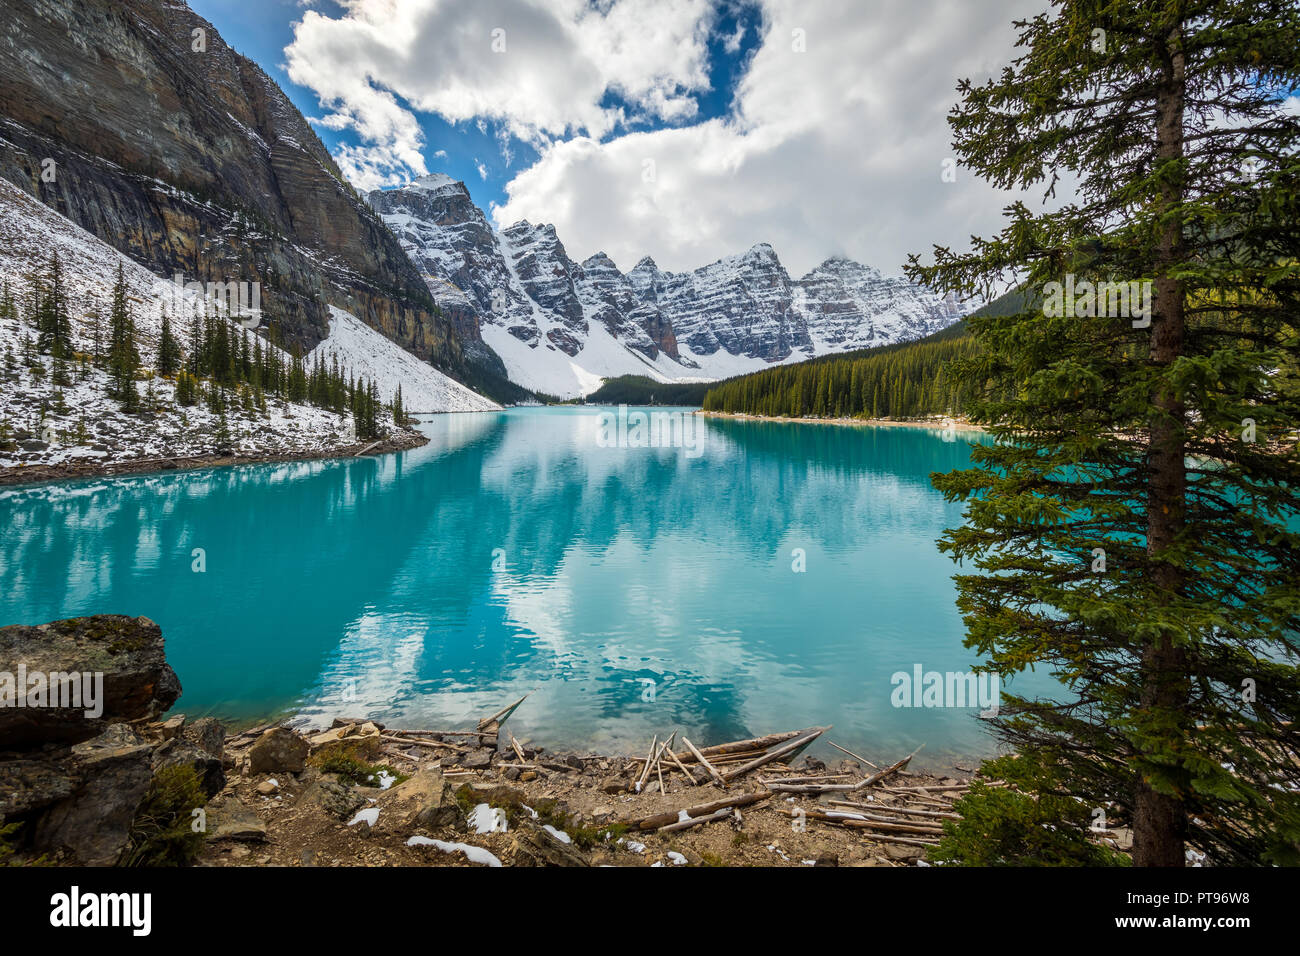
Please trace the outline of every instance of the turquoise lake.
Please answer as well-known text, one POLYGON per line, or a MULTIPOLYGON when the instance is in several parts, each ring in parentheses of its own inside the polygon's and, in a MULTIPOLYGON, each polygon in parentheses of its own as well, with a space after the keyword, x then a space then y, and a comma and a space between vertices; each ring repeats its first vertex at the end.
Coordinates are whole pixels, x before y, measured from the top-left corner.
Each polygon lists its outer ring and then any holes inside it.
POLYGON ((928 475, 966 465, 971 435, 945 442, 938 429, 787 424, 699 418, 699 449, 610 447, 599 439, 599 408, 571 407, 437 416, 423 423, 429 445, 382 458, 244 466, 0 490, 0 623, 32 623, 92 613, 142 614, 159 622, 184 691, 175 711, 249 721, 291 713, 316 721, 364 714, 398 727, 461 728, 529 692, 510 729, 548 747, 641 750, 674 729, 703 744, 812 725, 834 724, 829 738, 880 763, 926 744, 917 764, 938 767, 991 752, 993 744, 975 707, 895 707, 891 675, 901 671, 968 671, 973 663, 954 602, 953 564, 935 544, 945 527, 960 523, 962 507, 943 502, 928 475), (194 570, 196 548, 202 549, 205 570, 194 570))

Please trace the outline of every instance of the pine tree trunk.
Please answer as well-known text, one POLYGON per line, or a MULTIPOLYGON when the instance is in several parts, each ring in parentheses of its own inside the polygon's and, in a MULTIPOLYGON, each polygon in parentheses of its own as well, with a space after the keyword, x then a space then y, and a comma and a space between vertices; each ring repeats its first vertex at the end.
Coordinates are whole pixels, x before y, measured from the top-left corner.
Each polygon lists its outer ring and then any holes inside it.
MULTIPOLYGON (((1154 409, 1147 459, 1148 503, 1147 555, 1154 556, 1173 543, 1185 526, 1185 406, 1168 386, 1160 385, 1151 396, 1154 409)), ((1138 782, 1133 823, 1135 865, 1181 867, 1185 862, 1186 811, 1179 796, 1160 793, 1145 781, 1138 782)), ((1172 216, 1165 227, 1159 249, 1149 358, 1159 368, 1168 368, 1182 353, 1185 320, 1183 288, 1169 271, 1184 255, 1180 217, 1172 216)), ((1163 636, 1147 646, 1142 653, 1140 709, 1185 713, 1187 697, 1186 652, 1163 636)), ((1164 75, 1157 101, 1157 147, 1161 161, 1183 156, 1185 79, 1180 23, 1168 32, 1164 75)), ((1183 569, 1175 564, 1157 560, 1152 569, 1157 603, 1168 603, 1183 587, 1183 569)), ((1171 211, 1183 202, 1183 186, 1177 181, 1166 181, 1161 205, 1171 211)), ((1186 719, 1179 719, 1163 749, 1176 745, 1184 732, 1190 731, 1186 719)))

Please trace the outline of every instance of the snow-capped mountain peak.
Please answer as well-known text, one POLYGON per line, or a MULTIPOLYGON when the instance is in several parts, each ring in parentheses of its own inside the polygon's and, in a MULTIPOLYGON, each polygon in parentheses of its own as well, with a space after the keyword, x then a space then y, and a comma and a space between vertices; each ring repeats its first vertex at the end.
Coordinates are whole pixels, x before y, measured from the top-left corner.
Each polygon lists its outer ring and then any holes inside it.
POLYGON ((441 173, 433 173, 416 178, 405 188, 423 191, 436 192, 446 189, 450 189, 465 192, 468 196, 468 191, 463 182, 441 173))
POLYGON ((774 248, 766 241, 687 273, 665 272, 647 255, 625 274, 601 251, 579 263, 570 258, 553 224, 519 221, 497 232, 472 200, 464 183, 433 173, 399 189, 372 192, 368 198, 421 269, 435 301, 444 309, 474 314, 484 341, 500 356, 514 382, 559 398, 587 394, 609 376, 640 373, 662 381, 716 379, 823 354, 922 337, 961 318, 961 308, 901 279, 885 278, 875 269, 836 255, 799 280, 792 280, 774 248))

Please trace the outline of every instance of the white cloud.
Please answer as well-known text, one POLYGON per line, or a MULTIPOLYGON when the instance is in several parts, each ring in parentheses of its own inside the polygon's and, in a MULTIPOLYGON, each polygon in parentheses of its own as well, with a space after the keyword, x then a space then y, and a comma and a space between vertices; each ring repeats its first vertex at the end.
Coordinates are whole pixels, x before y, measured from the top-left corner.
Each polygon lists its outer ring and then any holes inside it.
POLYGON ((346 13, 335 19, 309 9, 294 29, 294 39, 285 51, 289 79, 314 91, 329 114, 319 122, 331 129, 353 128, 364 144, 378 147, 418 173, 423 136, 412 110, 435 113, 452 122, 474 121, 484 133, 491 121, 518 138, 540 147, 571 132, 605 136, 623 119, 623 110, 602 105, 608 92, 615 92, 636 109, 663 120, 684 120, 696 115, 695 93, 707 88, 707 36, 714 13, 708 0, 616 0, 592 6, 584 0, 481 0, 472 4, 446 0, 341 0, 346 13))
POLYGON ((927 252, 932 242, 963 246, 970 234, 996 229, 1005 198, 959 169, 956 184, 941 181, 942 161, 951 155, 946 113, 956 100, 956 77, 986 74, 998 51, 1011 52, 1013 19, 1041 7, 1039 0, 973 4, 923 0, 886 0, 872 5, 869 16, 858 3, 807 4, 792 0, 765 0, 763 38, 738 89, 735 117, 608 139, 577 137, 548 146, 533 167, 522 171, 506 186, 508 201, 492 213, 500 226, 522 219, 553 223, 575 259, 603 249, 625 270, 647 253, 663 268, 688 269, 763 241, 772 243, 793 275, 801 274, 832 254, 846 254, 891 273, 899 272, 908 252, 927 252), (795 30, 802 30, 807 52, 794 52, 795 30), (653 182, 643 176, 644 160, 654 160, 653 182))
POLYGON ((734 54, 738 52, 740 48, 746 33, 746 26, 742 23, 738 25, 735 33, 727 36, 724 40, 724 49, 729 53, 734 54))
MULTIPOLYGON (((535 0, 345 0, 342 18, 307 12, 285 54, 290 78, 319 94, 327 128, 354 130, 364 146, 342 150, 339 165, 361 188, 372 188, 425 172, 423 136, 412 110, 491 128, 509 168, 511 135, 534 145, 540 158, 506 185, 507 201, 490 212, 500 226, 522 219, 553 223, 575 259, 604 249, 624 270, 649 253, 665 268, 688 269, 766 240, 796 276, 832 254, 845 254, 896 274, 909 251, 927 252, 932 242, 963 246, 969 234, 995 230, 1006 199, 959 169, 957 183, 941 182, 941 164, 950 154, 946 112, 956 100, 956 77, 985 75, 1013 53, 1013 19, 1038 12, 1043 0, 879 0, 868 7, 853 1, 762 0, 761 44, 749 59, 736 94, 734 116, 699 122, 697 95, 708 88, 708 33, 717 20, 709 0, 535 0), (646 116, 673 126, 646 132, 646 116), (805 39, 805 53, 792 49, 794 30, 805 39), (611 91, 627 106, 610 106, 611 91)), ((740 30, 723 37, 724 48, 740 49, 740 30)))

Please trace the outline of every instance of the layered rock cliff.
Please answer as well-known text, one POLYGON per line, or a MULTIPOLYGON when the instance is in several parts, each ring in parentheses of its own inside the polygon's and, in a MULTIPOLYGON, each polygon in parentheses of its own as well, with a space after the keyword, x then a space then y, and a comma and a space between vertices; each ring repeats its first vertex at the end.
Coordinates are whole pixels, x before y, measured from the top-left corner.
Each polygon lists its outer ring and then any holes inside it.
POLYGON ((501 367, 482 345, 473 313, 439 314, 418 271, 380 220, 347 182, 303 116, 262 69, 230 48, 208 22, 175 0, 36 0, 6 6, 5 40, 0 49, 0 175, 151 269, 166 275, 182 273, 187 280, 261 282, 262 309, 277 338, 308 350, 327 336, 330 304, 345 309, 419 356, 451 370, 474 358, 501 367))

